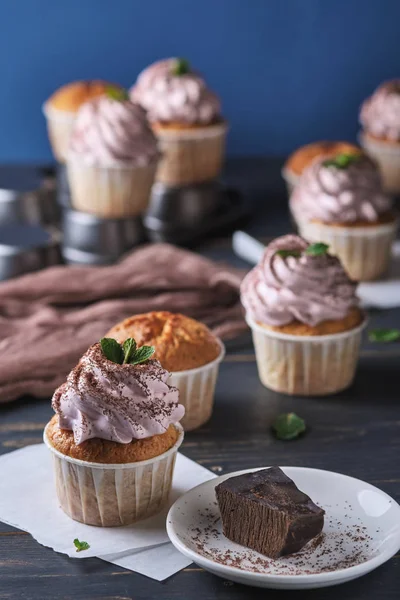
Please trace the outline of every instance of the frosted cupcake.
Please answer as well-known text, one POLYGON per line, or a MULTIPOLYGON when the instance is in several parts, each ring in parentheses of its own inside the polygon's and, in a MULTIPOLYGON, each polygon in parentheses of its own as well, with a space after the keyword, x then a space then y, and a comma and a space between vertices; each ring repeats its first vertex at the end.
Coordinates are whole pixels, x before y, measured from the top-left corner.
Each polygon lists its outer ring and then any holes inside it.
POLYGON ((241 284, 241 299, 246 311, 246 319, 252 330, 260 379, 265 386, 279 392, 297 395, 326 395, 335 393, 348 387, 353 382, 358 356, 362 329, 365 323, 356 294, 356 284, 350 280, 338 259, 328 253, 328 247, 323 243, 311 244, 296 235, 286 235, 275 240, 267 246, 260 263, 248 273, 241 284))
POLYGON ((367 98, 361 106, 360 115, 360 122, 363 128, 360 137, 361 143, 368 153, 376 159, 380 166, 385 190, 390 194, 400 194, 400 80, 393 80, 384 83, 378 87, 371 97, 367 98))
POLYGON ((114 326, 107 334, 121 343, 133 336, 140 345, 145 344, 152 345, 155 349, 155 356, 160 362, 171 374, 169 382, 178 388, 180 396, 180 402, 185 408, 185 415, 181 421, 185 431, 196 429, 209 420, 213 410, 215 387, 220 364, 225 354, 224 345, 205 325, 195 320, 180 314, 176 314, 165 311, 160 311, 136 315, 128 318, 114 326))
POLYGON ((99 80, 92 81, 78 81, 67 84, 56 90, 43 106, 43 111, 46 119, 49 137, 53 152, 56 158, 60 162, 64 162, 67 153, 71 131, 78 109, 86 102, 104 94, 108 88, 120 89, 118 85, 99 80))
POLYGON ((330 247, 330 251, 338 256, 352 279, 357 281, 372 280, 381 276, 387 269, 391 252, 391 245, 396 233, 397 222, 392 209, 392 201, 382 190, 380 175, 376 164, 365 155, 347 154, 340 154, 325 160, 316 159, 304 172, 290 199, 290 207, 299 229, 300 234, 309 241, 325 241, 330 247))
POLYGON ((79 110, 72 131, 67 158, 67 170, 72 204, 75 209, 105 217, 117 218, 141 215, 147 207, 159 157, 156 138, 148 125, 143 110, 128 99, 124 91, 109 90, 108 94, 86 103, 79 110))
POLYGON ((162 157, 157 174, 157 180, 169 186, 177 186, 207 181, 218 177, 223 164, 227 126, 222 117, 220 101, 216 94, 209 89, 204 80, 197 72, 193 71, 185 59, 171 58, 153 63, 140 74, 130 93, 133 101, 139 104, 145 109, 149 121, 159 141, 162 157))
POLYGON ((282 170, 282 176, 285 181, 289 196, 299 180, 302 173, 316 158, 327 158, 342 153, 357 154, 361 154, 361 149, 357 146, 348 142, 340 141, 318 141, 303 146, 299 148, 289 156, 282 170))
POLYGON ((150 358, 155 349, 148 347, 137 348, 134 340, 128 340, 122 347, 113 339, 103 339, 88 350, 68 376, 67 380, 54 394, 52 404, 56 414, 45 428, 44 441, 53 454, 58 498, 62 509, 73 519, 90 525, 107 526, 127 525, 150 516, 161 510, 168 501, 177 450, 183 440, 183 430, 179 423, 184 414, 184 408, 179 403, 179 391, 167 383, 169 374, 158 361, 150 358))

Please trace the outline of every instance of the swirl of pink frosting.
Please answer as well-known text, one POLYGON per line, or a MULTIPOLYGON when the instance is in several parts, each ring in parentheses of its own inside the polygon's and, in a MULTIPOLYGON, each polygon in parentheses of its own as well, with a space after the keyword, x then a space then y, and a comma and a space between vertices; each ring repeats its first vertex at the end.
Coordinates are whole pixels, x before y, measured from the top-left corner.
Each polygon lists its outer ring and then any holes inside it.
POLYGON ((155 136, 148 125, 144 111, 129 100, 116 100, 105 95, 85 103, 79 110, 73 126, 69 147, 69 158, 76 156, 88 165, 106 166, 121 165, 145 166, 156 161, 159 155, 155 136))
POLYGON ((339 168, 332 165, 328 166, 324 165, 326 160, 317 158, 303 173, 290 199, 290 208, 297 221, 308 220, 315 220, 327 223, 353 223, 359 221, 373 222, 378 220, 379 216, 392 209, 392 200, 383 193, 380 175, 375 163, 366 156, 362 156, 357 160, 349 164, 347 168, 339 168))
POLYGON ((288 324, 296 320, 313 327, 326 320, 338 320, 344 318, 352 307, 359 306, 356 294, 356 284, 350 280, 338 259, 328 254, 313 256, 304 253, 309 244, 302 238, 295 235, 288 235, 278 238, 268 245, 259 264, 248 273, 241 284, 241 301, 248 315, 257 322, 268 325, 279 326, 288 324), (301 256, 282 256, 276 253, 280 250, 299 251, 301 256))
POLYGON ((220 119, 221 111, 220 101, 216 94, 208 88, 204 80, 198 73, 190 71, 181 75, 174 74, 177 58, 171 58, 159 61, 151 65, 139 74, 136 84, 132 87, 130 93, 132 101, 141 105, 145 110, 150 122, 170 123, 175 122, 189 125, 193 124, 208 125, 220 119))
POLYGON ((374 93, 368 98, 363 103, 360 110, 360 121, 366 132, 376 137, 394 141, 400 141, 400 80, 393 80, 384 83, 378 87, 374 93))
POLYGON ((78 364, 69 374, 66 382, 57 389, 53 396, 52 403, 53 408, 59 416, 59 428, 73 430, 75 443, 79 444, 91 438, 98 438, 127 444, 134 439, 140 439, 164 433, 171 424, 176 424, 184 415, 184 407, 179 404, 179 394, 178 389, 167 384, 169 374, 156 359, 138 365, 118 364, 110 361, 104 356, 100 344, 96 343, 83 355, 78 364))

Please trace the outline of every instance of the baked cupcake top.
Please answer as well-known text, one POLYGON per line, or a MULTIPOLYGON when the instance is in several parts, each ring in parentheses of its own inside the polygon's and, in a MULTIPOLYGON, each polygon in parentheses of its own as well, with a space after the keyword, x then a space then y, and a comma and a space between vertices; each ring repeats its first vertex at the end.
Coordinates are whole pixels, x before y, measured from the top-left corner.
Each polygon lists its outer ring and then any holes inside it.
POLYGON ((292 212, 298 221, 307 220, 314 220, 326 223, 339 223, 375 222, 392 208, 392 201, 383 193, 379 170, 373 161, 364 154, 340 154, 331 158, 325 159, 316 159, 303 173, 290 199, 290 205, 292 212))
POLYGON ((170 425, 178 422, 184 416, 184 407, 179 404, 179 391, 167 383, 169 374, 158 361, 150 358, 155 349, 150 348, 137 348, 134 340, 130 340, 122 347, 114 340, 104 339, 89 348, 68 376, 66 382, 57 389, 53 396, 52 403, 53 408, 58 415, 60 428, 73 431, 75 444, 79 444, 93 437, 125 444, 135 439, 141 439, 164 433, 170 425))
POLYGON ((81 105, 88 101, 105 94, 108 88, 112 88, 116 90, 122 89, 118 85, 100 80, 89 80, 87 81, 77 81, 65 85, 56 90, 46 103, 47 108, 54 109, 61 111, 73 113, 77 112, 81 105))
POLYGON ((337 258, 329 255, 325 244, 310 244, 302 238, 295 235, 287 235, 276 239, 268 245, 259 264, 246 275, 241 286, 241 299, 248 316, 258 323, 274 326, 281 326, 297 321, 310 326, 315 326, 325 321, 345 319, 352 307, 357 307, 359 303, 356 293, 356 283, 351 281, 337 258))
POLYGON ((131 102, 124 91, 109 90, 107 94, 86 103, 79 109, 74 123, 69 146, 69 158, 77 157, 87 165, 105 166, 120 165, 145 166, 155 162, 159 156, 156 138, 148 125, 144 111, 138 106, 131 102))
POLYGON ((365 131, 375 137, 396 142, 400 140, 400 79, 386 82, 380 85, 372 95, 363 102, 360 112, 360 121, 365 131))
POLYGON ((155 356, 168 371, 176 372, 200 367, 216 359, 221 353, 221 343, 204 324, 180 314, 176 314, 164 311, 160 311, 136 315, 126 319, 112 328, 107 335, 121 342, 130 337, 134 337, 139 345, 148 344, 155 348, 155 356))
POLYGON ((201 75, 191 69, 190 65, 185 59, 177 58, 169 58, 154 63, 141 72, 136 83, 132 88, 130 92, 132 100, 142 106, 147 112, 147 117, 151 123, 194 125, 209 125, 221 120, 221 108, 220 101, 216 94, 209 89, 201 75))
POLYGON ((343 153, 354 153, 359 154, 363 151, 357 146, 348 142, 340 141, 318 141, 301 147, 291 154, 288 158, 284 166, 285 169, 296 175, 300 175, 313 161, 316 157, 323 158, 343 153))

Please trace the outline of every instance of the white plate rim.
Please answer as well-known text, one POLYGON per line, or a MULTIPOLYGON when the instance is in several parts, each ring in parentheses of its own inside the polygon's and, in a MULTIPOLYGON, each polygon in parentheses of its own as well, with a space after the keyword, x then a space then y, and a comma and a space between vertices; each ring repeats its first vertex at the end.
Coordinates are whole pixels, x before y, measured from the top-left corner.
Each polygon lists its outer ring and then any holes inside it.
MULTIPOLYGON (((166 525, 167 533, 172 544, 183 554, 198 564, 202 563, 208 565, 210 571, 214 573, 218 571, 248 580, 262 581, 271 583, 294 584, 298 583, 302 585, 308 583, 323 584, 332 581, 340 582, 356 578, 377 568, 392 558, 400 550, 400 530, 398 534, 398 547, 392 551, 387 550, 360 564, 350 567, 322 573, 289 575, 273 575, 266 573, 256 573, 216 562, 195 552, 181 541, 175 532, 172 522, 172 515, 175 508, 187 495, 197 490, 207 487, 211 484, 215 486, 227 478, 249 473, 268 468, 270 466, 263 466, 224 474, 196 486, 177 499, 168 512, 166 525)), ((299 472, 313 471, 351 480, 363 485, 367 485, 370 490, 375 491, 387 498, 400 513, 400 505, 389 495, 375 486, 355 477, 327 470, 307 467, 289 466, 280 466, 281 470, 289 469, 299 472)))

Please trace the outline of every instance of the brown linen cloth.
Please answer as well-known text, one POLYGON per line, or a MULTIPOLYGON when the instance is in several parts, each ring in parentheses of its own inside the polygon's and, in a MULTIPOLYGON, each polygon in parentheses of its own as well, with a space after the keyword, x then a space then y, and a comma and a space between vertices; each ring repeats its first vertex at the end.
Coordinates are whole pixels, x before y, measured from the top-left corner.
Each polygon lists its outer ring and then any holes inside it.
POLYGON ((116 265, 104 267, 58 266, 0 283, 0 403, 9 401, 22 395, 49 396, 63 380, 89 346, 100 339, 117 322, 133 314, 155 310, 166 310, 183 313, 207 323, 216 334, 224 338, 233 337, 246 329, 239 301, 239 287, 243 272, 214 262, 195 254, 166 244, 152 244, 136 250, 116 265))

